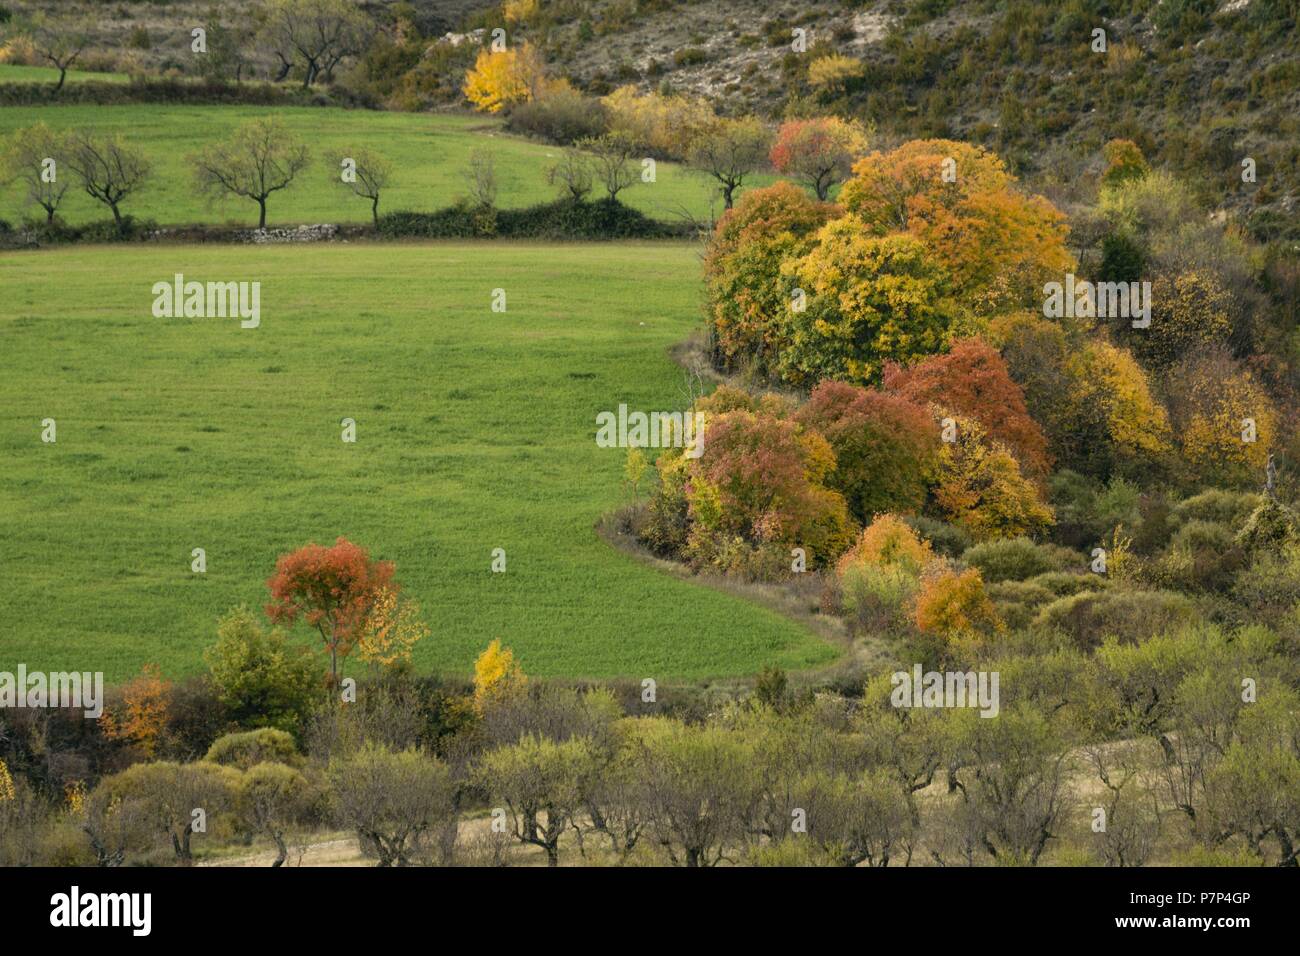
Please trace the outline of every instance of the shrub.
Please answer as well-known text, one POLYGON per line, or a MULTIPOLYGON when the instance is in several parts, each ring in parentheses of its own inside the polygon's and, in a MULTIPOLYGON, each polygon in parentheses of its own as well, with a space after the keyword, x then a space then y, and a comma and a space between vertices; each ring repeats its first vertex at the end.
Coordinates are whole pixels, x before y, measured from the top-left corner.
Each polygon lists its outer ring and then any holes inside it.
POLYGON ((217 739, 208 750, 205 759, 217 764, 236 767, 241 770, 247 770, 258 764, 267 762, 298 766, 302 764, 303 758, 299 755, 293 737, 284 731, 271 728, 263 728, 256 730, 228 734, 217 739))
POLYGON ((215 695, 236 725, 243 727, 272 727, 291 732, 299 730, 320 695, 324 676, 319 660, 304 649, 292 646, 282 631, 265 629, 247 608, 237 608, 218 621, 218 641, 204 652, 215 695))
POLYGON ((841 558, 838 565, 840 573, 855 565, 890 566, 899 567, 913 574, 917 574, 934 559, 928 543, 921 540, 909 525, 892 514, 882 514, 877 517, 862 533, 852 547, 841 558))
POLYGON ((1040 585, 1025 581, 1004 581, 999 583, 991 584, 986 590, 999 616, 1011 630, 1022 630, 1030 625, 1041 607, 1055 600, 1053 592, 1040 585))
POLYGON ((1027 538, 1021 537, 984 542, 974 546, 962 554, 962 562, 978 569, 986 582, 1021 581, 1049 571, 1066 569, 1070 552, 1050 546, 1037 544, 1027 538))
POLYGON ((1044 588, 1059 598, 1084 592, 1094 592, 1107 589, 1108 583, 1106 576, 1089 572, 1052 571, 1032 577, 1023 583, 1044 588))
POLYGON ((1252 493, 1213 488, 1188 498, 1173 506, 1170 516, 1171 523, 1178 526, 1195 521, 1213 522, 1235 528, 1241 527, 1261 502, 1261 495, 1252 493))
POLYGON ((987 634, 1004 629, 1004 625, 985 591, 979 570, 971 568, 959 572, 939 570, 924 576, 915 604, 914 621, 920 631, 948 637, 972 634, 987 634))
POLYGON ((968 532, 959 526, 925 515, 909 515, 903 519, 919 536, 930 544, 936 553, 948 557, 957 558, 972 545, 972 539, 968 532))
POLYGON ((1226 525, 1202 520, 1191 520, 1182 525, 1175 534, 1156 571, 1167 582, 1187 590, 1218 590, 1228 587, 1236 573, 1245 562, 1245 550, 1236 542, 1233 530, 1226 525))
POLYGON ((860 631, 870 633, 893 630, 906 622, 908 607, 918 587, 918 575, 908 567, 895 564, 880 565, 861 562, 855 562, 843 567, 839 575, 839 583, 842 607, 849 614, 860 631))
POLYGON ((1278 414, 1267 394, 1248 370, 1244 369, 1224 351, 1195 354, 1172 369, 1167 385, 1170 401, 1170 417, 1179 438, 1183 458, 1198 477, 1233 482, 1257 481, 1263 474, 1269 452, 1277 437, 1278 414), (1248 420, 1254 440, 1244 440, 1248 420))
POLYGON ((1061 630, 1083 649, 1095 649, 1108 637, 1115 637, 1123 643, 1138 643, 1150 637, 1199 620, 1200 616, 1194 603, 1183 595, 1166 591, 1133 591, 1107 590, 1098 592, 1084 592, 1060 598, 1043 608, 1033 623, 1037 627, 1061 630))
POLYGON ((1293 509, 1271 498, 1265 498, 1250 515, 1238 533, 1236 541, 1249 551, 1275 549, 1295 541, 1300 534, 1300 518, 1293 509))
POLYGON ((601 102, 564 85, 548 92, 541 98, 517 104, 511 111, 506 124, 510 130, 538 137, 560 145, 568 145, 585 138, 599 136, 608 131, 609 123, 605 108, 601 102))

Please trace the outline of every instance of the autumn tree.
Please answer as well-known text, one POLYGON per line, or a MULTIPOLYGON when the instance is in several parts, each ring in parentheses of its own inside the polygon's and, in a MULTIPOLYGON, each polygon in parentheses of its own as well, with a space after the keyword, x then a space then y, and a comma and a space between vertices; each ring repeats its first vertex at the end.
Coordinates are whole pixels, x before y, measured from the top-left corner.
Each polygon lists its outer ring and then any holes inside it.
POLYGON ((976 634, 987 634, 1001 630, 1004 626, 985 590, 980 570, 973 568, 957 571, 942 568, 922 577, 922 586, 916 597, 914 616, 918 630, 948 637, 976 634))
POLYGON ((1131 140, 1115 139, 1106 143, 1103 150, 1106 166, 1102 176, 1102 186, 1112 186, 1135 179, 1139 179, 1150 173, 1150 168, 1140 148, 1131 140))
POLYGON ((857 520, 867 522, 878 513, 893 511, 918 511, 924 503, 937 463, 939 436, 927 409, 906 398, 829 380, 820 383, 794 418, 818 431, 828 440, 836 458, 835 468, 827 479, 827 485, 843 494, 857 520))
POLYGON ((947 341, 958 310, 949 294, 948 272, 929 254, 924 243, 910 234, 896 232, 876 237, 856 216, 850 215, 831 221, 818 232, 816 245, 804 257, 783 263, 782 270, 809 296, 805 309, 789 312, 778 363, 782 377, 793 385, 811 385, 825 378, 868 384, 878 381, 886 362, 902 362, 938 351, 947 341))
POLYGON ((1167 384, 1173 430, 1179 441, 1182 456, 1197 478, 1261 483, 1268 457, 1278 435, 1278 415, 1271 399, 1255 379, 1222 349, 1191 355, 1171 371, 1167 384))
POLYGON ((523 691, 527 683, 527 678, 511 649, 502 646, 499 639, 493 639, 474 664, 474 703, 480 712, 496 703, 513 698, 523 691))
POLYGON ((70 144, 68 164, 77 176, 84 191, 92 198, 109 206, 119 231, 125 228, 120 206, 123 202, 146 184, 152 167, 148 160, 119 135, 99 137, 89 132, 83 131, 72 135, 70 144))
POLYGON ((952 417, 952 441, 944 441, 940 455, 938 486, 934 492, 936 501, 952 521, 966 529, 977 540, 1038 535, 1054 522, 1052 509, 1042 501, 1040 491, 1022 473, 1016 460, 1001 442, 990 441, 984 429, 974 420, 952 417))
POLYGON ((153 757, 167 725, 171 690, 171 684, 163 678, 157 664, 145 664, 140 674, 122 687, 120 704, 105 710, 102 720, 103 733, 108 739, 125 741, 138 747, 147 758, 153 757))
POLYGON ((844 497, 823 485, 836 462, 829 443, 814 430, 803 429, 795 422, 739 410, 715 416, 707 422, 704 456, 690 461, 689 508, 694 527, 690 546, 697 561, 712 562, 719 543, 733 536, 756 545, 771 545, 786 554, 791 546, 804 547, 811 567, 830 560, 847 546, 852 529, 844 497))
POLYGON ((57 210, 73 180, 68 163, 69 141, 67 135, 52 130, 41 121, 31 126, 17 129, 4 146, 2 164, 9 178, 19 183, 25 191, 25 201, 40 207, 45 211, 47 224, 53 224, 57 210))
POLYGON ((227 141, 213 142, 191 158, 198 188, 213 198, 223 198, 228 195, 250 199, 259 205, 258 229, 266 228, 266 206, 269 196, 288 187, 309 162, 309 153, 305 144, 290 135, 278 118, 267 118, 252 121, 236 129, 227 141))
POLYGON ((1023 195, 1000 159, 980 147, 948 140, 918 140, 886 153, 874 152, 860 160, 839 194, 839 200, 869 235, 882 236, 901 230, 915 237, 949 274, 957 301, 977 315, 988 316, 1018 306, 1039 306, 1043 281, 1073 268, 1074 261, 1066 247, 1065 217, 1045 198, 1023 195))
POLYGON ((1046 439, 1039 425, 1028 413, 1023 392, 1011 377, 1006 364, 997 351, 980 339, 967 339, 956 342, 947 353, 926 357, 909 366, 889 365, 884 371, 884 389, 921 405, 933 404, 978 421, 992 439, 1003 442, 1016 457, 1027 474, 1040 478, 1047 474, 1050 464, 1046 439))
POLYGON ((810 119, 794 119, 786 121, 779 129, 769 157, 772 166, 780 173, 794 177, 812 190, 819 200, 826 201, 831 189, 850 176, 853 162, 868 150, 868 132, 861 124, 836 117, 821 117, 810 119))
POLYGON ((1151 281, 1150 294, 1151 315, 1149 328, 1133 328, 1131 319, 1126 317, 1111 323, 1118 341, 1127 346, 1144 367, 1158 374, 1164 372, 1193 351, 1228 344, 1232 331, 1230 296, 1214 275, 1187 271, 1176 275, 1160 274, 1151 281))
POLYGON ((835 207, 819 203, 791 183, 783 182, 747 191, 733 209, 725 211, 717 223, 706 254, 704 270, 718 364, 729 369, 748 367, 761 375, 774 373, 788 311, 793 307, 793 281, 781 274, 781 262, 802 257, 811 248, 818 230, 830 217, 835 207))
POLYGON ((735 193, 743 184, 746 177, 759 170, 766 160, 770 139, 767 129, 755 118, 720 120, 697 137, 690 147, 687 160, 691 166, 716 180, 726 209, 733 208, 735 193))
POLYGON ((368 615, 384 588, 397 588, 393 578, 395 569, 392 562, 372 560, 367 550, 340 536, 332 547, 309 544, 278 559, 275 575, 267 581, 272 600, 265 610, 272 621, 290 624, 301 618, 318 632, 330 657, 332 683, 338 683, 339 661, 349 654, 368 615))
POLYGON ((354 195, 370 201, 373 223, 378 225, 378 208, 382 191, 389 186, 392 176, 392 165, 381 156, 365 148, 353 149, 343 161, 343 165, 337 179, 333 180, 354 195))
POLYGON ((544 91, 546 84, 546 73, 543 60, 539 52, 529 44, 525 44, 497 51, 484 49, 479 52, 474 66, 466 73, 463 89, 464 96, 480 111, 498 113, 520 103, 534 100, 544 91))
POLYGON ((607 114, 609 131, 626 135, 638 147, 651 154, 674 159, 685 158, 693 142, 717 123, 717 118, 713 108, 706 99, 679 94, 666 95, 656 91, 640 92, 635 85, 625 85, 616 89, 600 100, 607 114))
POLYGON ((379 591, 358 633, 357 648, 361 661, 380 670, 398 670, 410 667, 414 647, 430 633, 422 619, 419 605, 413 601, 401 598, 396 588, 388 585, 379 591))
POLYGON ((809 64, 807 78, 809 86, 819 93, 828 96, 835 96, 844 93, 849 85, 863 76, 865 72, 865 67, 862 61, 836 52, 817 57, 809 64))

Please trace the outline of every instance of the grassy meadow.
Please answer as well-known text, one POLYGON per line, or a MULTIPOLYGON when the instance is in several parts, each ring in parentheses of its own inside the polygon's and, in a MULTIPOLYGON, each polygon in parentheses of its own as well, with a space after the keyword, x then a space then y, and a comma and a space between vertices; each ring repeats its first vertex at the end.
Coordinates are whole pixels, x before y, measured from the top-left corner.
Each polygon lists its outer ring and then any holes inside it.
POLYGON ((664 575, 602 542, 592 524, 619 501, 624 452, 595 446, 595 414, 624 402, 647 411, 683 407, 682 374, 666 352, 698 324, 698 250, 691 245, 661 243, 495 244, 334 244, 293 247, 87 246, 0 256, 1 453, 8 492, 0 500, 0 562, 8 584, 0 593, 0 660, 42 669, 102 670, 115 682, 156 661, 170 677, 198 671, 219 615, 239 602, 260 608, 277 555, 344 534, 397 564, 399 580, 422 605, 433 634, 416 651, 419 670, 468 673, 474 656, 495 636, 513 647, 529 674, 676 679, 751 674, 767 663, 798 669, 830 661, 837 651, 790 621, 736 597, 664 575), (261 281, 261 327, 243 330, 236 319, 155 319, 151 286, 177 272, 192 280, 261 281), (191 573, 191 549, 206 548, 207 574, 191 573), (357 443, 341 442, 340 419, 356 419, 357 443), (57 421, 57 444, 40 441, 44 418, 57 421), (508 572, 491 574, 491 553, 506 550, 508 572), (507 312, 489 310, 494 288, 506 289, 507 312))
MULTIPOLYGON (((77 105, 0 109, 0 139, 39 120, 56 129, 88 129, 101 133, 120 132, 154 164, 149 185, 123 203, 124 212, 162 224, 221 223, 257 225, 257 206, 254 202, 230 200, 214 206, 195 190, 189 156, 208 143, 220 140, 242 123, 266 116, 277 116, 293 134, 308 142, 314 162, 289 189, 275 194, 268 203, 268 225, 310 222, 368 222, 370 203, 352 195, 339 184, 340 161, 362 145, 386 157, 394 165, 393 186, 382 195, 380 211, 428 211, 449 205, 468 192, 464 175, 472 150, 485 147, 495 158, 499 206, 510 209, 555 199, 559 193, 546 182, 546 170, 560 155, 562 149, 503 133, 499 121, 472 115, 398 113, 314 107, 174 106, 150 104, 105 106, 77 105)), ((674 220, 684 208, 694 217, 706 219, 722 210, 711 180, 671 163, 657 163, 656 183, 637 183, 619 195, 621 200, 655 218, 674 220)), ((73 187, 59 214, 73 224, 109 218, 109 210, 73 187)), ((17 185, 0 188, 0 217, 16 223, 33 211, 23 208, 24 196, 17 185)))
MULTIPOLYGON (((20 65, 0 63, 0 83, 42 83, 57 84, 60 71, 53 67, 20 65)), ((66 73, 65 83, 83 82, 88 81, 120 83, 126 83, 130 78, 124 73, 95 72, 72 69, 66 73)))

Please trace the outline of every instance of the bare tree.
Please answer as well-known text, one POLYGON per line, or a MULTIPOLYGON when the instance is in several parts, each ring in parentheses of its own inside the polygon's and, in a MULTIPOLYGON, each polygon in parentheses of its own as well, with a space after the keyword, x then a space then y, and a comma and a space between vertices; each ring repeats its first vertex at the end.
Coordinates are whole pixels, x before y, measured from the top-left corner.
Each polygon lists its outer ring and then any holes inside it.
POLYGON ((123 229, 123 219, 120 209, 121 203, 145 184, 152 169, 151 165, 143 155, 127 144, 120 135, 100 137, 84 131, 73 135, 68 163, 78 177, 85 192, 93 198, 109 206, 119 230, 123 229))
POLYGON ((497 193, 497 182, 494 156, 490 150, 478 148, 472 151, 465 172, 466 179, 471 192, 471 196, 477 205, 484 207, 494 206, 497 193))
POLYGON ((280 60, 283 67, 279 79, 286 77, 294 62, 301 61, 303 68, 303 89, 309 87, 320 77, 330 78, 338 63, 347 57, 357 55, 363 50, 373 28, 371 21, 357 6, 347 0, 270 0, 262 33, 264 42, 280 60))
POLYGON ((308 147, 288 134, 279 119, 269 118, 250 122, 237 129, 227 143, 213 143, 193 156, 196 180, 200 189, 212 196, 220 198, 228 194, 247 198, 259 203, 259 228, 266 228, 266 203, 270 195, 289 186, 300 171, 309 164, 308 147))
POLYGON ((638 176, 631 162, 636 151, 636 143, 628 134, 620 132, 612 132, 579 140, 576 145, 590 153, 595 177, 603 186, 610 201, 615 201, 619 192, 637 182, 638 176))
POLYGON ((560 187, 561 195, 566 196, 573 202, 580 202, 593 189, 593 177, 590 158, 579 149, 568 147, 563 150, 561 159, 549 168, 547 178, 548 184, 560 187))
POLYGON ((378 224, 378 207, 382 190, 388 186, 392 173, 392 166, 382 157, 363 148, 354 150, 344 159, 337 182, 357 196, 371 201, 373 223, 378 224))
POLYGON ((4 153, 3 165, 11 181, 19 181, 25 188, 27 201, 40 206, 47 214, 47 223, 53 223, 58 208, 71 182, 71 169, 67 168, 68 138, 63 134, 53 131, 42 122, 16 131, 7 144, 4 153))
POLYGON ((26 31, 37 54, 59 70, 59 78, 54 92, 62 90, 68 71, 90 43, 91 30, 89 20, 55 17, 39 13, 29 24, 26 31))
POLYGON ((733 207, 735 193, 743 184, 745 177, 763 167, 766 161, 770 138, 769 133, 757 119, 719 120, 714 127, 697 138, 687 155, 690 165, 714 178, 719 184, 719 190, 727 210, 733 207))

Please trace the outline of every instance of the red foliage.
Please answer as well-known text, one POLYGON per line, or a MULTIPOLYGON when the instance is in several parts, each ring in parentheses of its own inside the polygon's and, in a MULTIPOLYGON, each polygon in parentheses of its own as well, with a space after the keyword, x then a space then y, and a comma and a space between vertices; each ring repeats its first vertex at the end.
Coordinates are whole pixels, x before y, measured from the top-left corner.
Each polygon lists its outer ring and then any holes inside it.
POLYGON ((936 463, 940 437, 927 407, 902 397, 835 381, 822 381, 796 415, 796 420, 821 432, 834 450, 837 464, 828 484, 844 494, 856 517, 865 524, 876 514, 892 511, 911 512, 922 507, 936 463))
POLYGON ((277 559, 276 574, 267 581, 273 600, 265 609, 271 621, 291 624, 300 617, 319 631, 331 658, 332 673, 337 678, 337 658, 350 650, 354 636, 381 590, 399 588, 392 580, 395 568, 392 562, 371 560, 367 550, 340 536, 333 547, 310 544, 277 559))
POLYGON ((1004 443, 1028 474, 1041 478, 1047 474, 1051 461, 1043 431, 1028 413, 1022 389, 1011 377, 1004 361, 998 352, 979 338, 958 341, 947 354, 932 356, 906 368, 891 364, 884 371, 885 390, 915 402, 935 404, 949 412, 975 419, 986 429, 990 437, 1004 443))

